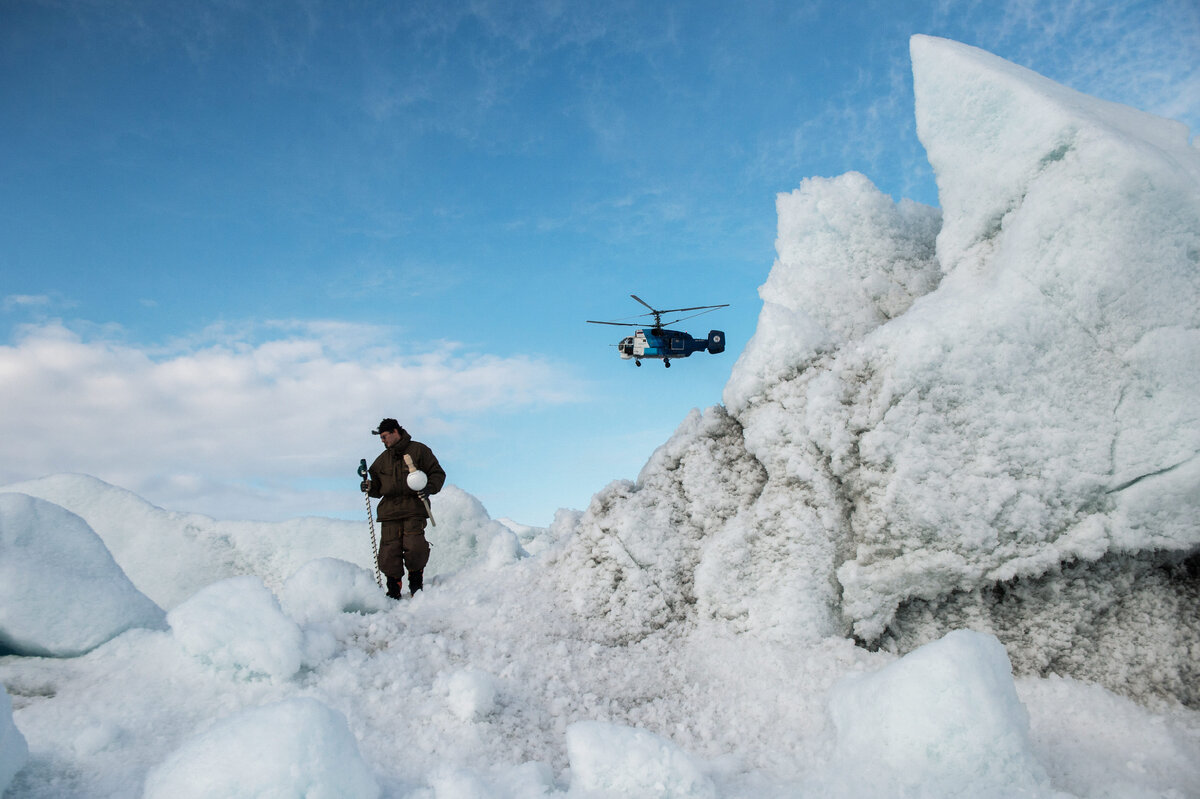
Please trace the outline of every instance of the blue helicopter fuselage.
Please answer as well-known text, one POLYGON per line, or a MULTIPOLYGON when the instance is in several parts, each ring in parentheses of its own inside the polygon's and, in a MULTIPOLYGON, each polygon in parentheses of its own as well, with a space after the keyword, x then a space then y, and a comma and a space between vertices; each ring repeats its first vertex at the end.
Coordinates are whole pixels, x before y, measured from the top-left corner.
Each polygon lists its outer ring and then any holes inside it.
MULTIPOLYGON (((689 357, 693 352, 704 351, 715 354, 725 350, 725 337, 723 331, 712 330, 705 339, 695 338, 686 332, 664 328, 666 324, 670 324, 701 315, 720 308, 728 307, 728 304, 689 307, 664 310, 655 308, 637 296, 630 294, 631 298, 647 308, 651 312, 640 316, 653 317, 653 325, 636 329, 634 335, 623 338, 617 345, 619 356, 626 360, 633 359, 638 367, 644 358, 660 359, 668 368, 672 359, 689 357), (693 312, 700 312, 663 323, 663 315, 693 312)), ((614 321, 586 320, 590 324, 613 325, 623 327, 636 327, 638 323, 632 324, 628 321, 614 321)))
POLYGON ((640 360, 646 358, 664 360, 668 366, 670 359, 689 357, 692 353, 705 351, 715 354, 724 351, 724 331, 711 331, 706 339, 698 339, 685 332, 659 328, 649 330, 639 329, 631 336, 626 337, 617 345, 619 354, 622 359, 634 359, 640 366, 640 360))

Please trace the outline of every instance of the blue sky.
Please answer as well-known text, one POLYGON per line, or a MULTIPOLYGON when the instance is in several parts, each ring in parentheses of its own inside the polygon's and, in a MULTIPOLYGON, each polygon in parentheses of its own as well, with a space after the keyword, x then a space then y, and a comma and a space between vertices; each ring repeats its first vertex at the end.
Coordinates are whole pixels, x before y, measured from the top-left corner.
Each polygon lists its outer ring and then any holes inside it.
POLYGON ((379 450, 369 431, 382 415, 394 416, 439 453, 454 483, 480 498, 492 514, 544 526, 558 507, 581 508, 610 479, 631 478, 691 409, 717 404, 735 358, 755 329, 759 287, 774 260, 775 198, 807 177, 861 171, 891 196, 937 204, 935 183, 915 133, 907 38, 923 32, 976 45, 1082 91, 1200 126, 1200 8, 1191 0, 1155 2, 498 2, 0 2, 0 431, 5 441, 0 483, 74 470, 115 482, 169 508, 258 520, 305 514, 353 516, 362 509, 353 467, 379 450), (696 333, 725 329, 730 351, 637 370, 611 348, 622 331, 583 323, 638 314, 631 292, 663 308, 730 302, 732 307, 682 325, 696 333))

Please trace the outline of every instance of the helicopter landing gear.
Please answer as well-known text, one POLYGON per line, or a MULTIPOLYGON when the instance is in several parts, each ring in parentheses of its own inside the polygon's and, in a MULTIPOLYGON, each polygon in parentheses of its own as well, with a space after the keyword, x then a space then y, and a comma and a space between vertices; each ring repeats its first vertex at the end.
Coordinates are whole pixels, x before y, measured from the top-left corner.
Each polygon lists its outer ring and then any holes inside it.
POLYGON ((664 359, 664 365, 665 369, 670 367, 670 363, 669 359, 664 359))
POLYGON ((642 364, 640 360, 636 360, 635 363, 635 364, 637 367, 641 367, 642 364))

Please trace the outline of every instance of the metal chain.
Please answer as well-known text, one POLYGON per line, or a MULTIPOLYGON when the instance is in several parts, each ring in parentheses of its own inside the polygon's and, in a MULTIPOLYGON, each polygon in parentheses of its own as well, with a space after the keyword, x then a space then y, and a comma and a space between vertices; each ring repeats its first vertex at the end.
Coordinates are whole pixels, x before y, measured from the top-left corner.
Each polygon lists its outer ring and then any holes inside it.
POLYGON ((375 578, 378 587, 383 588, 383 584, 378 563, 378 549, 376 541, 375 528, 369 494, 364 493, 368 521, 369 525, 375 578))

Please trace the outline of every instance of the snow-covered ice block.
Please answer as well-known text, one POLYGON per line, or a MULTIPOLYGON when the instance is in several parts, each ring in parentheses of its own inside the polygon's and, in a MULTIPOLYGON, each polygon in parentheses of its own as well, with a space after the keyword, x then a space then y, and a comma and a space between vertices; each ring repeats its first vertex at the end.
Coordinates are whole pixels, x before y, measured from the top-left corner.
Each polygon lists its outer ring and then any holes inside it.
POLYGON ((829 708, 836 730, 836 745, 828 779, 834 796, 913 797, 956 796, 993 797, 1053 795, 1046 773, 1033 754, 1027 713, 1017 696, 1006 651, 994 636, 960 629, 918 649, 877 672, 849 677, 833 688, 829 708))
POLYGON ((597 721, 585 721, 572 724, 567 730, 567 747, 572 777, 572 789, 634 799, 645 797, 703 799, 716 796, 716 786, 700 767, 697 759, 667 739, 648 731, 597 721))
POLYGON ((337 558, 319 558, 304 565, 284 583, 280 591, 279 601, 284 610, 297 622, 303 624, 329 620, 343 613, 371 613, 385 610, 390 606, 386 595, 375 582, 372 574, 358 565, 337 558))
POLYGON ((1053 574, 1060 563, 1093 562, 1129 553, 1188 552, 1200 544, 1200 411, 1194 395, 1200 380, 1200 151, 1190 145, 1184 125, 1080 94, 975 48, 919 35, 911 41, 918 128, 934 168, 945 213, 936 251, 945 276, 935 290, 838 358, 824 383, 813 380, 790 400, 805 413, 805 434, 830 463, 842 495, 853 497, 851 558, 837 570, 845 609, 858 636, 871 641, 886 633, 900 605, 910 598, 928 600, 1013 579, 1053 574))
MULTIPOLYGON (((1145 199, 1157 193, 1161 197, 1192 182, 1200 179, 1200 163, 1185 124, 1080 93, 1016 64, 969 45, 918 34, 911 39, 917 130, 938 180, 939 200, 947 220, 938 240, 939 257, 947 271, 983 255, 980 249, 1012 222, 1004 217, 1020 210, 1034 192, 1054 191, 1058 205, 1042 207, 1042 218, 1057 226, 1075 216, 1099 233, 1091 249, 1084 247, 1070 262, 1086 264, 1089 255, 1096 254, 1102 262, 1122 253, 1098 224, 1116 220, 1123 211, 1127 222, 1135 222, 1145 212, 1186 218, 1188 204, 1174 208, 1145 199), (1166 166, 1155 181, 1123 183, 1129 174, 1158 168, 1166 166)), ((1169 235, 1159 242, 1145 236, 1146 258, 1134 262, 1140 268, 1157 268, 1158 256, 1177 245, 1169 235)), ((1080 241, 1046 241, 1048 251, 1080 241)), ((1163 296, 1166 305, 1178 300, 1163 296)), ((1176 228, 1177 236, 1188 228, 1176 228)))
POLYGON ((363 758, 344 715, 311 698, 300 698, 242 711, 190 739, 146 776, 144 799, 208 799, 213 796, 228 799, 267 797, 317 799, 375 799, 381 791, 375 777, 363 758))
POLYGON ((481 502, 471 495, 452 485, 447 485, 433 500, 433 509, 439 525, 427 528, 426 533, 434 547, 431 565, 425 572, 427 581, 432 573, 445 574, 480 565, 490 569, 499 568, 527 555, 512 531, 499 521, 491 519, 481 502), (429 570, 436 565, 436 573, 429 570))
POLYGON ((515 532, 506 529, 497 531, 489 543, 483 562, 488 569, 495 570, 514 563, 527 556, 515 532))
POLYGON ((301 628, 284 614, 276 598, 258 577, 242 576, 227 579, 206 587, 170 612, 167 620, 176 639, 189 654, 210 665, 252 675, 263 675, 278 679, 287 679, 296 673, 304 662, 305 642, 301 628))
POLYGON ((28 746, 26 740, 13 721, 13 711, 10 697, 4 687, 0 684, 0 795, 4 794, 14 777, 24 765, 28 756, 28 746))
POLYGON ((21 493, 1 493, 0 498, 0 650, 26 655, 73 656, 85 653, 131 627, 162 627, 163 611, 133 586, 94 531, 78 516, 57 505, 21 493))

